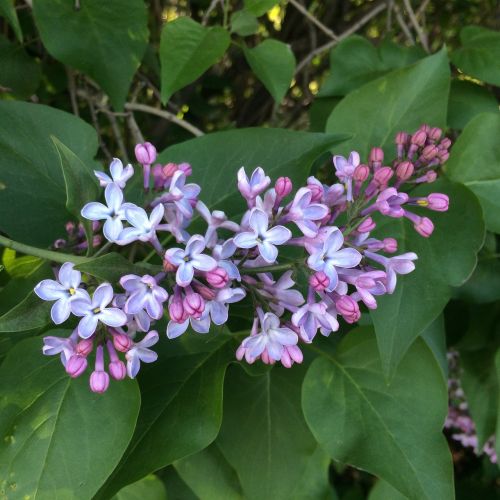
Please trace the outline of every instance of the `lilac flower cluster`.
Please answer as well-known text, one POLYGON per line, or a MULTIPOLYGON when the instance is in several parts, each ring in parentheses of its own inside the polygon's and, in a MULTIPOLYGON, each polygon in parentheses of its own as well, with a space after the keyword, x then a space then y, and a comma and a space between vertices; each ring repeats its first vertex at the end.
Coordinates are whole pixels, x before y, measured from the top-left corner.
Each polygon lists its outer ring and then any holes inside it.
POLYGON ((452 439, 458 442, 465 448, 471 448, 477 456, 486 454, 492 463, 497 463, 497 455, 495 449, 495 436, 493 435, 489 438, 481 449, 479 448, 475 425, 468 411, 468 405, 460 381, 460 358, 457 351, 452 350, 448 354, 449 377, 448 381, 449 403, 448 414, 445 423, 445 428, 449 430, 452 439))
POLYGON ((447 158, 450 141, 442 138, 440 129, 423 126, 412 136, 402 132, 396 135, 397 158, 387 167, 381 148, 372 148, 367 165, 362 163, 358 153, 352 152, 348 158, 334 155, 333 162, 339 183, 327 186, 313 176, 294 193, 291 179, 280 176, 273 185, 270 177, 259 166, 249 177, 243 166, 237 173, 237 186, 246 204, 246 211, 239 222, 231 221, 222 210, 211 211, 199 198, 201 187, 187 181, 193 170, 188 163, 156 165, 156 150, 150 143, 138 144, 135 151, 138 162, 142 165, 147 204, 146 209, 125 201, 123 188, 134 173, 131 165, 124 167, 116 158, 110 165, 110 175, 96 172, 104 193, 105 203, 91 201, 82 208, 82 217, 102 224, 103 235, 111 243, 121 246, 142 242, 151 245, 163 263, 163 271, 154 276, 125 275, 120 280, 121 292, 114 292, 110 283, 99 283, 91 296, 81 284, 81 274, 68 262, 60 268, 57 280, 43 280, 34 290, 42 299, 55 301, 52 311, 52 320, 59 325, 72 314, 80 318, 78 326, 69 338, 46 337, 44 354, 60 354, 67 373, 77 377, 87 368, 87 357, 96 345, 95 368, 90 378, 91 390, 104 393, 109 384, 109 376, 104 367, 105 349, 109 358, 108 370, 113 378, 136 377, 141 362, 152 362, 157 356, 149 348, 158 341, 158 333, 150 327, 168 311, 167 338, 174 339, 190 328, 201 334, 209 332, 211 324, 222 325, 228 321, 229 305, 246 298, 253 303, 254 319, 250 333, 237 349, 236 358, 252 363, 259 359, 265 363, 281 362, 286 368, 302 361, 301 343, 310 344, 319 332, 326 337, 339 329, 339 318, 351 324, 359 320, 362 306, 377 308, 377 296, 394 293, 398 275, 413 272, 417 255, 412 252, 396 255, 398 242, 393 238, 378 239, 370 234, 376 227, 375 214, 396 218, 406 217, 423 237, 430 237, 434 227, 431 219, 416 214, 413 209, 424 207, 437 211, 447 211, 449 202, 446 194, 434 193, 427 196, 412 196, 403 190, 423 182, 434 182, 437 169, 447 158), (286 246, 302 249, 302 258, 295 262, 279 261, 279 255, 286 246), (199 216, 206 222, 205 234, 190 234, 190 223, 199 216), (308 284, 301 288, 294 280, 294 270, 299 264, 308 277, 308 284), (167 249, 161 241, 161 232, 178 243, 167 249), (124 352, 127 366, 117 355, 124 352))

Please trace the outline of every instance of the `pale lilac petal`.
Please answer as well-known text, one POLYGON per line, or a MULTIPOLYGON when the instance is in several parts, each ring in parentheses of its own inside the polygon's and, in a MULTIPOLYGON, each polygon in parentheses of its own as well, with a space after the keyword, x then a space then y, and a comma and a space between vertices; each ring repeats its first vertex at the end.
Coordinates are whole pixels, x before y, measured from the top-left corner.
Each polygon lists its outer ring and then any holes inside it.
POLYGON ((149 224, 149 220, 146 212, 143 208, 135 206, 129 206, 125 211, 125 216, 128 222, 135 227, 139 229, 145 228, 143 227, 149 224))
POLYGON ((140 362, 138 357, 136 353, 134 351, 131 355, 129 351, 127 358, 127 373, 130 378, 135 378, 140 368, 140 362))
POLYGON ((257 235, 253 232, 243 232, 236 235, 233 240, 235 245, 240 248, 251 248, 257 245, 257 235))
POLYGON ((178 266, 185 262, 184 259, 185 255, 184 251, 178 248, 171 248, 166 251, 166 256, 167 260, 173 264, 174 266, 178 266))
POLYGON ((266 347, 267 341, 267 337, 261 334, 245 338, 242 343, 242 346, 248 349, 249 356, 252 358, 257 358, 263 352, 266 347))
POLYGON ((198 320, 194 318, 191 318, 191 328, 198 333, 204 334, 209 332, 210 328, 210 318, 208 310, 205 310, 205 311, 200 319, 198 320))
POLYGON ((106 186, 113 181, 106 173, 99 171, 94 171, 95 176, 99 179, 99 182, 100 186, 104 187, 106 186))
POLYGON ((148 332, 142 340, 136 344, 138 346, 144 348, 148 348, 156 344, 159 340, 159 336, 156 330, 151 330, 153 331, 148 332))
POLYGON ((221 303, 213 301, 211 304, 210 309, 211 316, 213 323, 217 325, 221 325, 226 323, 228 319, 228 307, 221 303))
POLYGON ((124 311, 128 314, 135 314, 144 308, 148 297, 147 297, 146 293, 141 293, 143 292, 139 291, 134 293, 128 298, 126 303, 124 307, 124 311))
POLYGON ((322 219, 327 216, 329 212, 328 208, 324 205, 320 204, 312 204, 307 207, 303 209, 303 218, 311 220, 318 220, 322 219))
POLYGON ((143 233, 143 231, 139 229, 129 227, 124 229, 119 234, 119 235, 113 242, 117 244, 122 246, 127 245, 137 240, 143 233))
POLYGON ((358 152, 354 151, 352 151, 349 156, 348 161, 351 165, 355 167, 359 165, 360 161, 360 156, 358 152))
POLYGON ((253 209, 250 215, 249 222, 249 226, 259 235, 263 235, 266 233, 268 226, 268 215, 264 211, 257 209, 253 209))
POLYGON ((150 223, 152 227, 156 227, 161 221, 163 217, 164 213, 164 208, 163 204, 158 204, 152 211, 150 215, 150 223))
POLYGON ((137 353, 140 360, 145 363, 150 363, 155 362, 158 358, 158 354, 155 352, 151 350, 139 347, 138 349, 137 347, 137 353))
POLYGON ((66 298, 62 298, 55 302, 51 309, 51 317, 54 323, 58 325, 62 323, 67 320, 71 312, 71 301, 66 298))
POLYGON ((194 268, 190 262, 182 262, 179 266, 176 273, 176 281, 178 285, 183 287, 188 286, 191 282, 193 278, 194 274, 194 268))
POLYGON ((265 236, 266 242, 276 245, 281 245, 290 239, 292 235, 291 231, 287 228, 283 226, 276 226, 265 232, 265 236))
POLYGON ((109 166, 110 172, 112 176, 115 181, 120 178, 123 171, 123 165, 121 161, 117 158, 113 158, 113 160, 109 166))
POLYGON ((348 160, 344 157, 340 155, 335 155, 333 158, 333 162, 335 167, 337 171, 343 171, 343 170, 348 163, 348 160))
POLYGON ((361 262, 362 256, 358 251, 352 248, 345 248, 336 252, 330 257, 330 261, 332 261, 335 266, 342 267, 351 268, 356 266, 361 262))
POLYGON ((278 342, 283 345, 293 345, 297 344, 298 340, 297 334, 290 329, 285 327, 275 328, 271 330, 272 339, 278 342))
POLYGON ((34 290, 37 296, 44 300, 48 301, 57 300, 64 297, 68 297, 68 293, 65 287, 58 282, 53 280, 46 279, 37 284, 34 290))
MULTIPOLYGON (((90 337, 95 331, 97 327, 98 321, 97 315, 87 315, 82 318, 79 323, 78 328, 78 332, 79 336, 85 339, 90 337)), ((74 304, 73 302, 72 308, 74 304)))
POLYGON ((196 208, 196 209, 200 214, 205 221, 210 224, 211 222, 211 214, 207 206, 201 201, 197 201, 196 208))
POLYGON ((328 236, 325 241, 324 248, 327 252, 328 257, 329 256, 334 253, 342 247, 344 240, 342 233, 338 228, 335 228, 328 236))
POLYGON ((279 342, 276 342, 271 340, 267 344, 267 354, 268 352, 270 358, 276 360, 274 361, 278 361, 280 360, 283 353, 284 348, 283 347, 279 342))
POLYGON ((90 202, 83 207, 81 211, 81 215, 85 218, 91 220, 100 220, 105 219, 109 217, 111 213, 111 211, 108 207, 103 204, 99 202, 90 202))
POLYGON ((317 224, 310 220, 304 219, 300 220, 295 221, 295 222, 297 226, 307 238, 314 238, 318 233, 318 228, 317 224))
POLYGON ((171 321, 169 321, 167 328, 167 336, 169 339, 173 339, 178 337, 184 333, 187 329, 189 324, 189 319, 187 319, 182 323, 178 323, 171 321))
POLYGON ((113 297, 113 289, 109 283, 103 283, 97 287, 93 295, 92 303, 95 307, 104 308, 112 301, 113 297))
POLYGON ((186 255, 194 256, 203 252, 206 246, 204 238, 200 235, 193 235, 189 240, 186 246, 185 251, 186 255))
POLYGON ((150 296, 146 302, 145 305, 146 310, 149 315, 154 319, 159 320, 162 316, 164 311, 163 308, 162 304, 160 303, 151 296, 150 296))
POLYGON ((71 310, 74 315, 79 316, 84 316, 88 314, 92 307, 91 300, 87 293, 87 296, 84 298, 71 301, 71 310))
POLYGON ((197 269, 203 271, 211 271, 217 267, 217 263, 215 259, 207 255, 203 254, 199 254, 191 260, 192 266, 197 269))
POLYGON ((127 317, 125 313, 121 310, 117 308, 108 308, 103 310, 98 314, 96 315, 101 322, 109 326, 114 327, 124 326, 127 322, 127 317))
POLYGON ((273 245, 267 241, 265 241, 261 243, 258 243, 259 252, 262 257, 266 262, 271 263, 275 262, 278 255, 278 249, 273 245))
POLYGON ((132 292, 140 288, 142 288, 142 283, 139 276, 131 274, 127 275, 125 275, 120 278, 120 284, 126 291, 131 292, 132 292))
POLYGON ((120 210, 123 200, 123 192, 116 184, 112 183, 106 187, 104 195, 105 195, 106 202, 110 210, 116 213, 120 210))
POLYGON ((111 217, 106 220, 103 227, 103 233, 105 237, 108 241, 113 242, 119 239, 121 235, 123 228, 123 224, 119 217, 111 217))
POLYGON ((59 282, 67 288, 76 288, 80 285, 81 279, 81 272, 74 270, 74 264, 69 262, 65 262, 61 267, 59 271, 58 276, 59 282))
POLYGON ((274 329, 279 327, 280 323, 280 321, 278 317, 274 314, 270 313, 266 313, 264 316, 262 323, 262 327, 264 331, 268 331, 270 329, 274 329))

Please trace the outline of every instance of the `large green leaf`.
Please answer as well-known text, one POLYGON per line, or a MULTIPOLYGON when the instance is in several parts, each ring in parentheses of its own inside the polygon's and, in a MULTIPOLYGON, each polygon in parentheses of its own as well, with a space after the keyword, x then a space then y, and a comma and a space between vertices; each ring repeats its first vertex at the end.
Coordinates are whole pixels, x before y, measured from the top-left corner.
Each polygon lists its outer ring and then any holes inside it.
POLYGON ((79 220, 84 226, 89 246, 92 247, 92 222, 81 215, 81 210, 84 205, 89 202, 97 199, 99 192, 98 184, 95 176, 91 174, 90 169, 67 147, 56 137, 51 137, 60 159, 60 163, 65 183, 66 191, 66 207, 69 213, 79 220))
POLYGON ((369 493, 368 500, 407 500, 407 496, 401 494, 398 490, 394 488, 387 482, 379 479, 372 488, 369 493))
POLYGON ((354 138, 342 145, 338 152, 346 154, 353 149, 357 151, 365 158, 372 146, 383 147, 389 158, 394 156, 393 141, 396 133, 401 130, 414 131, 423 123, 428 123, 434 126, 444 127, 446 123, 447 107, 450 73, 446 52, 443 50, 409 67, 393 71, 351 92, 335 107, 327 122, 326 131, 330 133, 341 132, 353 134, 354 138))
POLYGON ((29 97, 35 92, 39 85, 41 73, 39 64, 33 58, 28 56, 21 45, 12 43, 0 35, 0 86, 3 87, 2 93, 10 94, 17 98, 24 99, 29 97))
POLYGON ((139 409, 140 397, 136 382, 131 380, 112 382, 105 396, 93 394, 89 389, 87 376, 72 380, 66 373, 58 356, 46 357, 41 353, 42 342, 40 338, 32 338, 17 344, 8 355, 0 369, 0 433, 3 445, 0 449, 0 476, 3 482, 2 489, 13 498, 32 498, 51 500, 57 498, 66 498, 87 500, 92 497, 117 463, 130 440, 139 409))
POLYGON ((483 208, 487 229, 500 234, 500 217, 498 216, 500 208, 500 143, 498 139, 500 135, 500 113, 485 113, 478 115, 468 123, 452 149, 449 161, 446 166, 447 173, 451 179, 465 184, 476 194, 483 208))
POLYGON ((86 0, 81 2, 78 11, 74 7, 74 2, 63 0, 36 0, 33 4, 33 11, 36 23, 45 46, 52 56, 62 62, 86 74, 96 81, 109 96, 114 108, 122 109, 133 77, 140 64, 146 48, 149 34, 147 24, 147 10, 143 0, 86 0))
POLYGON ((497 397, 498 397, 498 401, 497 416, 495 442, 496 446, 496 450, 497 456, 500 456, 500 349, 496 352, 495 360, 495 364, 497 379, 499 390, 497 397))
POLYGON ((54 134, 86 164, 90 164, 97 149, 97 140, 95 130, 83 121, 72 115, 46 106, 19 102, 0 102, 0 214, 0 229, 14 239, 38 246, 48 246, 56 239, 64 234, 64 225, 71 217, 65 207, 66 199, 64 181, 57 153, 49 136, 54 134))
POLYGON ((269 10, 275 5, 280 3, 280 0, 244 0, 245 9, 253 14, 257 16, 261 16, 269 10))
POLYGON ((162 100, 165 104, 174 93, 194 81, 223 56, 230 43, 229 33, 221 27, 205 27, 188 17, 180 17, 166 24, 162 30, 160 49, 161 75, 161 94, 162 100))
POLYGON ((377 235, 381 237, 392 236, 399 241, 398 253, 415 252, 418 256, 415 271, 405 276, 399 276, 395 292, 391 295, 382 296, 378 300, 378 308, 371 312, 375 328, 383 368, 387 375, 391 376, 408 349, 418 335, 439 315, 451 296, 451 287, 461 285, 471 274, 476 264, 476 255, 484 240, 484 226, 480 207, 474 195, 465 187, 448 181, 444 178, 434 183, 412 191, 412 195, 424 195, 430 192, 446 192, 450 198, 450 207, 447 213, 432 212, 431 216, 436 228, 430 238, 424 238, 415 231, 409 221, 402 219, 385 219, 385 224, 378 229, 377 235))
POLYGON ((277 40, 268 39, 253 48, 248 48, 244 45, 244 54, 247 61, 252 70, 260 81, 261 81, 277 103, 281 102, 289 88, 295 72, 296 61, 293 53, 288 45, 277 40))
POLYGON ((302 391, 303 407, 306 419, 316 439, 335 460, 360 468, 374 474, 388 482, 400 492, 413 499, 436 499, 445 500, 454 498, 452 459, 446 441, 441 431, 448 407, 448 399, 446 382, 432 353, 422 340, 418 339, 408 352, 390 384, 386 383, 372 330, 359 328, 351 331, 335 353, 328 350, 328 342, 323 342, 323 355, 313 362, 304 380, 302 391))
POLYGON ((12 27, 16 35, 17 39, 21 42, 23 37, 22 38, 22 33, 21 29, 14 4, 14 0, 0 0, 0 15, 4 17, 9 23, 12 27))
POLYGON ((167 500, 167 494, 165 486, 157 476, 153 475, 149 475, 144 478, 123 488, 111 500, 167 500))
POLYGON ((462 130, 467 124, 471 120, 478 114, 488 112, 493 113, 497 113, 499 104, 496 98, 487 88, 468 81, 456 80, 452 80, 450 90, 447 126, 455 129, 462 130))
POLYGON ((322 498, 328 489, 328 472, 329 459, 315 441, 304 420, 300 404, 300 387, 306 367, 298 365, 289 370, 281 367, 275 367, 264 375, 251 377, 240 368, 235 368, 229 372, 225 385, 224 418, 217 442, 223 454, 236 471, 240 479, 245 499, 281 499, 322 498))
POLYGON ((281 129, 249 128, 213 133, 172 146, 161 153, 159 162, 189 162, 193 168, 192 182, 198 183, 202 188, 201 199, 212 209, 216 207, 223 210, 233 208, 229 213, 235 214, 234 206, 244 208, 244 203, 237 189, 237 172, 241 166, 245 167, 248 176, 259 165, 275 180, 281 175, 288 175, 294 183, 303 183, 309 174, 312 164, 317 157, 348 136, 338 134, 334 135, 314 133, 298 132, 281 129))
POLYGON ((41 328, 47 325, 51 322, 50 315, 50 311, 52 303, 41 300, 34 292, 30 292, 20 303, 0 317, 0 332, 21 332, 41 328))
POLYGON ((384 40, 378 47, 364 37, 357 35, 353 35, 340 42, 330 53, 330 73, 320 89, 319 97, 343 96, 364 84, 387 73, 392 70, 406 66, 415 62, 424 56, 425 52, 417 46, 409 47, 400 46, 388 40, 384 40))
POLYGON ((174 465, 176 470, 181 477, 192 490, 201 498, 205 500, 242 500, 241 486, 235 470, 229 465, 216 443, 214 443, 202 451, 178 461, 174 465))
POLYGON ((494 85, 500 86, 500 32, 491 30, 477 26, 465 26, 460 33, 460 38, 463 46, 451 54, 451 59, 454 64, 464 72, 481 80, 494 85))
POLYGON ((153 364, 142 366, 139 379, 141 389, 142 403, 136 429, 130 445, 117 469, 101 492, 99 498, 108 498, 121 487, 188 455, 198 452, 210 444, 217 436, 222 418, 222 392, 224 376, 227 365, 234 357, 234 347, 227 344, 231 339, 230 335, 212 331, 206 337, 190 332, 183 336, 196 336, 198 341, 206 343, 201 351, 195 352, 180 349, 183 339, 172 341, 163 338, 163 345, 159 347, 159 360, 153 364))
POLYGON ((258 20, 254 15, 244 9, 234 12, 231 17, 231 31, 241 36, 249 36, 255 34, 259 28, 259 24, 258 20))

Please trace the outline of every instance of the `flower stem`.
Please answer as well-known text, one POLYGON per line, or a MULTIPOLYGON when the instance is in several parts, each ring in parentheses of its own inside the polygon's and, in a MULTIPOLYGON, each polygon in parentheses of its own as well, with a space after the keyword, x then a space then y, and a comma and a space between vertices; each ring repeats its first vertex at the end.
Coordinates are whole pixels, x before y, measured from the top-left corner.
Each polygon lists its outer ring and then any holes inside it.
POLYGON ((285 264, 280 264, 267 266, 242 268, 240 270, 242 274, 253 274, 269 272, 293 269, 294 265, 295 264, 289 263, 285 264))
POLYGON ((21 243, 10 239, 0 235, 0 245, 20 252, 29 255, 41 258, 47 260, 60 263, 71 262, 75 264, 81 264, 87 262, 92 259, 84 257, 46 250, 21 243))

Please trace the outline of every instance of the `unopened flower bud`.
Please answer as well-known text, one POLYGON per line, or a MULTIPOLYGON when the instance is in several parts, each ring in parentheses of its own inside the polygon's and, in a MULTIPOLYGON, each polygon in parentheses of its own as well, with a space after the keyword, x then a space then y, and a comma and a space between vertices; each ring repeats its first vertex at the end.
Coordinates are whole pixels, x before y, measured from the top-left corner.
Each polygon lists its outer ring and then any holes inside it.
POLYGON ((275 185, 275 191, 278 198, 282 199, 288 195, 292 190, 293 186, 291 181, 289 177, 279 177, 276 182, 275 185))
POLYGON ((135 146, 135 155, 138 162, 143 165, 150 165, 154 163, 157 156, 157 152, 155 147, 149 142, 145 142, 144 144, 140 144, 140 143, 135 146))
POLYGON ((374 173, 374 180, 379 186, 383 186, 387 185, 388 181, 390 180, 394 173, 391 167, 386 166, 381 168, 374 173))
POLYGON ((182 323, 186 318, 186 312, 184 311, 183 302, 180 300, 174 300, 169 304, 168 309, 170 317, 174 322, 178 323, 182 323))
POLYGON ((113 344, 116 350, 117 350, 121 352, 126 352, 132 347, 133 343, 132 339, 127 335, 123 334, 117 334, 113 336, 113 344))
POLYGON ((173 176, 178 169, 178 165, 175 163, 168 163, 162 167, 163 175, 167 178, 173 177, 173 176))
POLYGON ((153 167, 152 172, 153 176, 154 188, 156 190, 162 190, 165 182, 165 177, 163 173, 163 167, 159 164, 155 164, 153 167))
POLYGON ((70 235, 72 235, 74 232, 76 228, 76 226, 74 222, 70 221, 65 224, 65 226, 66 232, 70 235))
POLYGON ((65 368, 70 377, 75 378, 79 376, 86 370, 87 366, 87 359, 83 356, 77 354, 73 354, 69 359, 66 364, 65 368))
POLYGON ((212 286, 216 288, 224 288, 227 284, 229 280, 229 277, 225 269, 221 268, 222 267, 218 267, 211 271, 207 272, 206 277, 208 283, 212 286))
POLYGON ((420 147, 425 145, 425 144, 427 137, 427 133, 420 129, 418 131, 414 133, 411 137, 411 143, 420 147))
POLYGON ((178 165, 178 169, 182 171, 185 175, 187 177, 191 175, 192 173, 192 167, 189 163, 183 162, 178 165))
POLYGON ((435 181, 437 177, 437 175, 435 171, 431 170, 427 172, 422 176, 416 179, 415 182, 420 183, 431 183, 435 181))
POLYGON ((405 132, 398 132, 395 137, 395 142, 397 145, 401 145, 403 146, 407 144, 409 135, 405 132))
POLYGON ((409 180, 408 179, 412 176, 414 172, 414 168, 413 164, 409 161, 403 161, 397 166, 396 170, 396 174, 399 179, 403 181, 409 180))
POLYGON ((441 150, 445 150, 449 149, 451 145, 451 140, 448 138, 446 137, 442 139, 438 146, 439 149, 441 150))
POLYGON ((449 158, 449 152, 446 150, 439 150, 437 156, 441 164, 445 163, 449 158))
POLYGON ((91 373, 90 379, 90 387, 93 393, 104 393, 108 389, 109 385, 109 375, 104 371, 100 370, 96 370, 91 373))
POLYGON ((365 233, 370 232, 374 229, 375 229, 376 225, 372 218, 368 217, 357 227, 357 231, 360 233, 365 233))
POLYGON ((199 293, 206 301, 211 301, 215 299, 216 293, 213 289, 206 286, 202 284, 194 284, 193 286, 198 294, 199 293))
POLYGON ((434 226, 432 222, 429 218, 425 217, 421 217, 414 223, 414 227, 417 232, 424 237, 430 237, 434 229, 434 226))
POLYGON ((163 261, 163 270, 168 273, 170 272, 174 272, 177 270, 177 266, 176 266, 170 262, 166 256, 165 257, 163 261))
POLYGON ((449 206, 449 198, 446 194, 438 193, 432 193, 427 196, 428 208, 432 210, 437 211, 444 212, 448 210, 449 206))
POLYGON ((388 253, 394 253, 396 252, 398 248, 398 244, 396 239, 389 237, 383 239, 383 250, 388 253))
POLYGON ((373 147, 370 152, 369 159, 371 166, 375 169, 373 170, 378 170, 381 166, 384 159, 384 153, 382 149, 377 147, 373 147))
POLYGON ((336 309, 342 316, 346 322, 351 323, 358 321, 361 315, 358 304, 355 300, 351 297, 347 295, 342 295, 335 303, 336 309))
POLYGON ((54 241, 53 246, 55 249, 59 249, 64 248, 67 244, 66 240, 62 239, 58 239, 54 241))
POLYGON ((311 198, 311 202, 315 203, 320 202, 323 196, 324 192, 323 187, 319 184, 313 183, 311 183, 307 185, 307 187, 311 192, 312 196, 311 198))
POLYGON ((322 271, 319 271, 310 276, 309 280, 309 284, 315 291, 320 292, 324 291, 330 284, 330 280, 326 274, 322 271))
POLYGON ((195 318, 200 318, 205 308, 205 302, 201 295, 197 293, 190 293, 184 298, 183 303, 184 308, 187 314, 195 318))
POLYGON ((84 339, 79 342, 78 343, 76 347, 76 353, 82 356, 87 356, 92 352, 93 346, 93 341, 90 339, 84 339))
POLYGON ((431 144, 432 145, 425 146, 423 150, 422 149, 421 157, 423 160, 427 162, 431 160, 438 155, 439 151, 437 147, 436 146, 431 144))
POLYGON ((122 380, 125 378, 126 374, 126 367, 124 363, 120 360, 118 360, 110 363, 109 362, 108 368, 111 375, 115 380, 122 380))
POLYGON ((362 182, 366 181, 368 179, 370 172, 370 170, 368 166, 364 164, 359 164, 355 169, 353 174, 353 178, 355 181, 362 182))
POLYGON ((439 140, 442 134, 442 130, 440 128, 436 127, 432 128, 431 128, 428 134, 428 138, 431 140, 435 142, 439 140))

